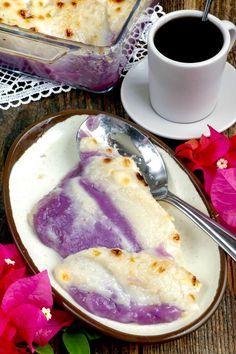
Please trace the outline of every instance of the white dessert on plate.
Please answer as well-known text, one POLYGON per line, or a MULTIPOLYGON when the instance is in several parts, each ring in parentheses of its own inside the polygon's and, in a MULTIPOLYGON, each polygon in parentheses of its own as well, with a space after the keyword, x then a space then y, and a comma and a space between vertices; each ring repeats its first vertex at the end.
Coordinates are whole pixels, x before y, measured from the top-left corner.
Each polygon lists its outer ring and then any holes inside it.
POLYGON ((53 248, 64 257, 90 247, 97 247, 120 248, 129 251, 136 252, 146 249, 153 253, 172 257, 180 253, 180 235, 176 229, 171 217, 152 196, 149 188, 142 177, 138 168, 131 158, 121 156, 116 149, 108 148, 93 138, 84 137, 80 145, 80 163, 46 196, 37 203, 31 215, 32 222, 35 230, 42 242, 53 248))
POLYGON ((146 324, 170 322, 186 315, 197 308, 196 299, 202 285, 195 276, 186 270, 173 260, 155 257, 150 255, 144 251, 137 253, 130 253, 119 249, 97 248, 90 248, 68 257, 55 268, 55 277, 61 286, 66 289, 77 302, 91 312, 97 315, 122 322, 134 322, 142 324, 146 324))
POLYGON ((201 286, 200 280, 182 266, 181 238, 174 224, 174 220, 153 197, 137 166, 132 158, 120 155, 117 150, 92 137, 85 136, 80 139, 80 163, 63 178, 57 186, 37 203, 30 216, 32 225, 37 235, 43 243, 57 251, 64 259, 55 268, 55 279, 82 307, 96 315, 125 323, 134 322, 141 324, 148 324, 170 322, 194 312, 198 307, 197 300, 201 286))

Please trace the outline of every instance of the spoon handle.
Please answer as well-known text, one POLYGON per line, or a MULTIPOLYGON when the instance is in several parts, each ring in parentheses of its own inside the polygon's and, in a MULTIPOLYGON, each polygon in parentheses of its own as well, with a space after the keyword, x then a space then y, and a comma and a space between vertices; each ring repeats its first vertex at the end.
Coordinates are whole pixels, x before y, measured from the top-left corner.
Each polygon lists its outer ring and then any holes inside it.
POLYGON ((170 192, 169 191, 167 195, 163 201, 169 202, 180 210, 186 215, 194 222, 215 241, 229 256, 231 256, 234 261, 236 261, 236 236, 234 235, 222 226, 212 219, 194 207, 189 204, 170 192))
POLYGON ((206 21, 207 19, 207 18, 210 8, 212 1, 213 0, 207 0, 205 5, 202 17, 202 21, 206 21))

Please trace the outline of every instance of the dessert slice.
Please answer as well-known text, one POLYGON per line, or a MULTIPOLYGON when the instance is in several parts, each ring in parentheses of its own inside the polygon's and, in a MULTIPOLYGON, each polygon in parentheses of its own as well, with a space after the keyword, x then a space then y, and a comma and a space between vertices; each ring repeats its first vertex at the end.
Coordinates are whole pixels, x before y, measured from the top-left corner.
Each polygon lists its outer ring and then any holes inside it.
POLYGON ((118 249, 96 248, 92 248, 77 253, 68 257, 56 266, 54 273, 55 278, 60 285, 84 308, 95 315, 126 323, 133 322, 141 324, 148 324, 170 322, 188 314, 197 309, 196 299, 201 287, 200 281, 192 274, 179 265, 173 260, 165 258, 155 257, 143 251, 138 253, 131 253, 118 249))
POLYGON ((37 204, 31 216, 34 229, 40 239, 47 245, 53 248, 64 257, 87 248, 98 247, 119 248, 130 251, 137 252, 144 249, 151 249, 158 254, 174 256, 179 252, 180 244, 180 237, 172 221, 170 216, 152 196, 135 163, 131 158, 120 156, 116 149, 107 148, 93 138, 85 137, 81 141, 81 160, 78 166, 65 177, 62 182, 37 204))

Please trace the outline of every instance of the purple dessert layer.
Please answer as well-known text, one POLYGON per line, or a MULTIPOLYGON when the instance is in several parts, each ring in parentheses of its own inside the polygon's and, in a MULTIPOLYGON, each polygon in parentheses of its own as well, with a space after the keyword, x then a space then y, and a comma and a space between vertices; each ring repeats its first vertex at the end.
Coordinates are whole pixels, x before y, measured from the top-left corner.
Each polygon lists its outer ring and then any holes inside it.
POLYGON ((67 257, 67 256, 88 248, 101 246, 111 248, 122 248, 122 241, 118 232, 115 232, 112 227, 112 223, 108 219, 101 223, 99 216, 95 216, 93 223, 86 224, 82 219, 80 220, 79 210, 75 210, 73 203, 69 197, 63 195, 63 192, 54 192, 49 196, 48 196, 33 218, 34 226, 38 236, 44 244, 54 249, 63 257, 67 257))
MULTIPOLYGON (((85 249, 95 247, 119 248, 132 252, 139 252, 142 248, 138 240, 135 229, 124 213, 114 203, 111 196, 87 178, 83 178, 83 173, 93 158, 101 156, 110 157, 112 155, 102 151, 94 150, 96 151, 89 151, 81 152, 81 162, 62 180, 60 184, 39 202, 37 206, 37 210, 33 215, 33 225, 37 235, 44 244, 54 249, 63 257, 73 254, 85 249), (88 211, 84 212, 83 202, 78 201, 71 190, 70 182, 79 188, 84 190, 88 196, 98 206, 91 216, 88 211)), ((160 245, 156 250, 156 254, 161 257, 172 257, 166 251, 164 246, 160 245)))
POLYGON ((124 323, 132 323, 132 322, 144 325, 162 323, 166 323, 171 322, 178 319, 182 314, 182 310, 173 305, 167 304, 141 305, 136 304, 132 303, 128 306, 123 305, 115 302, 115 294, 113 295, 114 299, 105 297, 97 293, 84 291, 78 289, 74 287, 69 289, 69 292, 74 299, 79 304, 88 311, 98 316, 106 318, 124 323))
POLYGON ((97 189, 89 180, 85 179, 81 179, 80 184, 86 191, 96 202, 98 204, 102 211, 116 227, 120 230, 121 234, 125 235, 129 243, 132 244, 132 249, 136 252, 141 250, 141 247, 138 242, 136 238, 135 233, 132 227, 128 221, 122 213, 117 209, 109 196, 103 191, 97 189))
POLYGON ((172 258, 173 260, 173 256, 169 253, 166 250, 163 244, 161 243, 155 250, 154 248, 154 253, 160 258, 172 258))
POLYGON ((83 154, 81 163, 63 179, 60 185, 56 188, 39 202, 37 211, 33 216, 33 222, 34 228, 38 236, 43 243, 57 251, 63 258, 69 255, 91 247, 123 248, 136 252, 142 250, 136 238, 135 233, 130 223, 115 206, 109 196, 104 192, 97 189, 95 185, 88 180, 82 177, 83 170, 90 159, 99 152, 83 154), (89 218, 90 221, 85 220, 80 211, 78 203, 73 201, 73 195, 66 193, 67 186, 73 178, 77 178, 77 183, 91 196, 98 206, 96 214, 89 218))

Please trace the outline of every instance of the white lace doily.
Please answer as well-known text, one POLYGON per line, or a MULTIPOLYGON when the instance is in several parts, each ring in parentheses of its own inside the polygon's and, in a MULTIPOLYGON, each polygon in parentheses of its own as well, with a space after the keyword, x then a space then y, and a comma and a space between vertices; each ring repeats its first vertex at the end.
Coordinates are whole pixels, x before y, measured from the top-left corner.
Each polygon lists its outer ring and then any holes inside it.
MULTIPOLYGON (((61 85, 45 80, 10 71, 0 68, 0 109, 6 110, 12 107, 16 107, 30 102, 39 100, 43 97, 47 97, 54 93, 68 92, 73 88, 66 85, 61 85)), ((147 34, 151 25, 160 17, 164 14, 163 9, 160 5, 156 5, 152 8, 147 8, 141 16, 136 27, 134 32, 125 45, 125 54, 128 58, 128 62, 122 71, 121 76, 124 76, 134 63, 142 59, 147 53, 147 34), (146 26, 143 26, 144 22, 146 26)))

